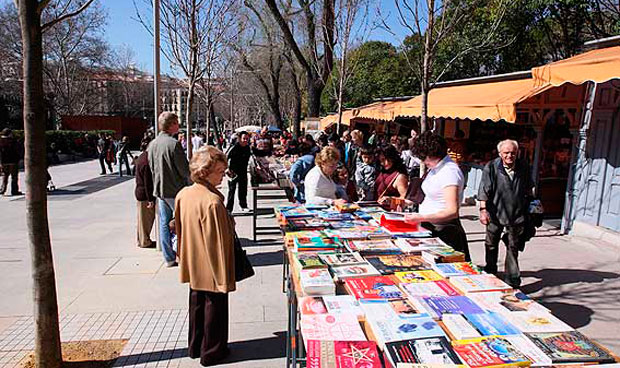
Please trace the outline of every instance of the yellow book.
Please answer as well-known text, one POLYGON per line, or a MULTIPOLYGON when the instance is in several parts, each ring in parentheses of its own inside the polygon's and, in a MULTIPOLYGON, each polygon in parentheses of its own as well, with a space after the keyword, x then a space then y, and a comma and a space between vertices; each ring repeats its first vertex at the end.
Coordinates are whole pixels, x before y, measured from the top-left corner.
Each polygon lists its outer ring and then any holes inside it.
POLYGON ((457 340, 452 342, 454 351, 458 354, 465 364, 472 368, 503 367, 529 367, 531 363, 526 356, 522 353, 505 338, 501 336, 486 336, 484 337, 462 340, 457 340))
POLYGON ((436 272, 432 270, 415 270, 417 271, 412 271, 396 272, 395 275, 401 283, 410 283, 425 282, 441 280, 444 278, 436 272))

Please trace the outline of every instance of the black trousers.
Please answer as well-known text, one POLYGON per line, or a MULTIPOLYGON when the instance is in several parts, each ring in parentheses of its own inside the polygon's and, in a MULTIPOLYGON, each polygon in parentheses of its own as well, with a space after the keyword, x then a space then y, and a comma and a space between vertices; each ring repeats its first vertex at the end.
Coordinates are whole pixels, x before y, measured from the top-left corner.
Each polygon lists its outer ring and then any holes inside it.
POLYGON ((127 177, 131 175, 131 168, 129 163, 129 159, 127 155, 121 155, 119 161, 119 174, 121 177, 123 176, 122 171, 122 167, 124 162, 126 169, 127 173, 127 177))
POLYGON ((105 153, 101 154, 100 153, 98 157, 101 168, 101 173, 104 174, 106 173, 106 169, 105 164, 107 163, 110 173, 114 172, 113 171, 111 164, 108 162, 106 162, 106 157, 105 153))
POLYGON ((459 219, 457 218, 444 223, 422 223, 422 226, 432 232, 433 236, 439 238, 452 248, 465 254, 465 259, 468 263, 471 259, 466 234, 459 219))
POLYGON ((189 337, 188 341, 189 345, 188 351, 189 357, 193 359, 200 358, 200 363, 204 366, 213 365, 225 357, 228 353, 228 349, 227 345, 228 341, 229 317, 228 304, 228 294, 196 290, 190 288, 189 299, 189 337))
POLYGON ((9 184, 9 176, 11 177, 10 184, 10 190, 12 195, 16 195, 19 191, 18 184, 18 175, 19 169, 17 164, 5 164, 0 166, 0 178, 1 176, 0 185, 0 195, 5 193, 9 184))
POLYGON ((485 249, 485 257, 486 261, 485 272, 496 274, 499 251, 499 242, 505 227, 507 235, 505 238, 506 249, 505 268, 506 280, 512 287, 520 287, 520 271, 518 262, 519 248, 524 230, 525 224, 517 224, 510 226, 503 226, 495 222, 491 222, 486 226, 485 249))
POLYGON ((235 173, 236 177, 228 182, 229 188, 226 207, 229 212, 233 212, 234 204, 235 191, 239 190, 238 191, 238 195, 239 203, 240 207, 244 208, 248 208, 247 199, 247 190, 248 184, 247 173, 246 172, 242 173, 235 173))

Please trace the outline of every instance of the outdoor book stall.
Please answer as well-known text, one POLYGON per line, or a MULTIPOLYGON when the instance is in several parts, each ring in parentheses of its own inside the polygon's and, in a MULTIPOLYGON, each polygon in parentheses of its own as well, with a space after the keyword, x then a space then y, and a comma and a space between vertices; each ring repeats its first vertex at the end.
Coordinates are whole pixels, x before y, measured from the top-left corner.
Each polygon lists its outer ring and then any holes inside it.
POLYGON ((404 214, 384 212, 380 207, 365 207, 349 204, 335 208, 293 205, 276 207, 276 215, 284 235, 285 284, 289 303, 286 354, 288 367, 384 367, 401 368, 429 366, 436 367, 485 367, 530 366, 549 367, 557 365, 579 366, 597 364, 602 367, 620 361, 612 352, 577 331, 553 315, 550 310, 465 260, 464 256, 414 224, 406 223, 404 214))

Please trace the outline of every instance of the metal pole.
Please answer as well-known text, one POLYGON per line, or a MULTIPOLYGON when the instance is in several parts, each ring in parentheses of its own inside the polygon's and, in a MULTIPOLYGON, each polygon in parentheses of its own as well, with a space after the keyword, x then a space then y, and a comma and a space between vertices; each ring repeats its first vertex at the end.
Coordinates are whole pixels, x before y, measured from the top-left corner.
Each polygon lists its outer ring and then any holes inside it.
POLYGON ((158 117, 161 112, 160 99, 160 82, 161 84, 160 75, 160 0, 153 0, 153 8, 154 30, 154 101, 154 131, 156 136, 158 132, 158 117))

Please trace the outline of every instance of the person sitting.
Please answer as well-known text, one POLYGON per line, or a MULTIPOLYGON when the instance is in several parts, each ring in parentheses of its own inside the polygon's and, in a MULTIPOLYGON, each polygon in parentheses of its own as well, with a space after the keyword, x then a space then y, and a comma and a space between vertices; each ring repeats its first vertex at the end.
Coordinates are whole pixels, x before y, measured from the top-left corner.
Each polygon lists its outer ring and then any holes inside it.
POLYGON ((294 196, 298 203, 305 203, 305 193, 304 182, 307 174, 315 166, 315 157, 311 152, 312 148, 309 144, 303 143, 298 148, 300 156, 292 166, 289 173, 289 177, 294 186, 294 196))
POLYGON ((321 205, 332 205, 346 202, 345 200, 337 198, 337 185, 332 179, 332 175, 337 168, 339 163, 340 157, 338 150, 332 147, 324 147, 315 159, 316 166, 311 169, 306 176, 304 186, 306 204, 321 205))
POLYGON ((384 206, 394 210, 402 204, 407 193, 409 181, 408 173, 399 153, 394 146, 388 145, 380 150, 378 156, 381 169, 375 180, 375 192, 374 197, 384 206))

